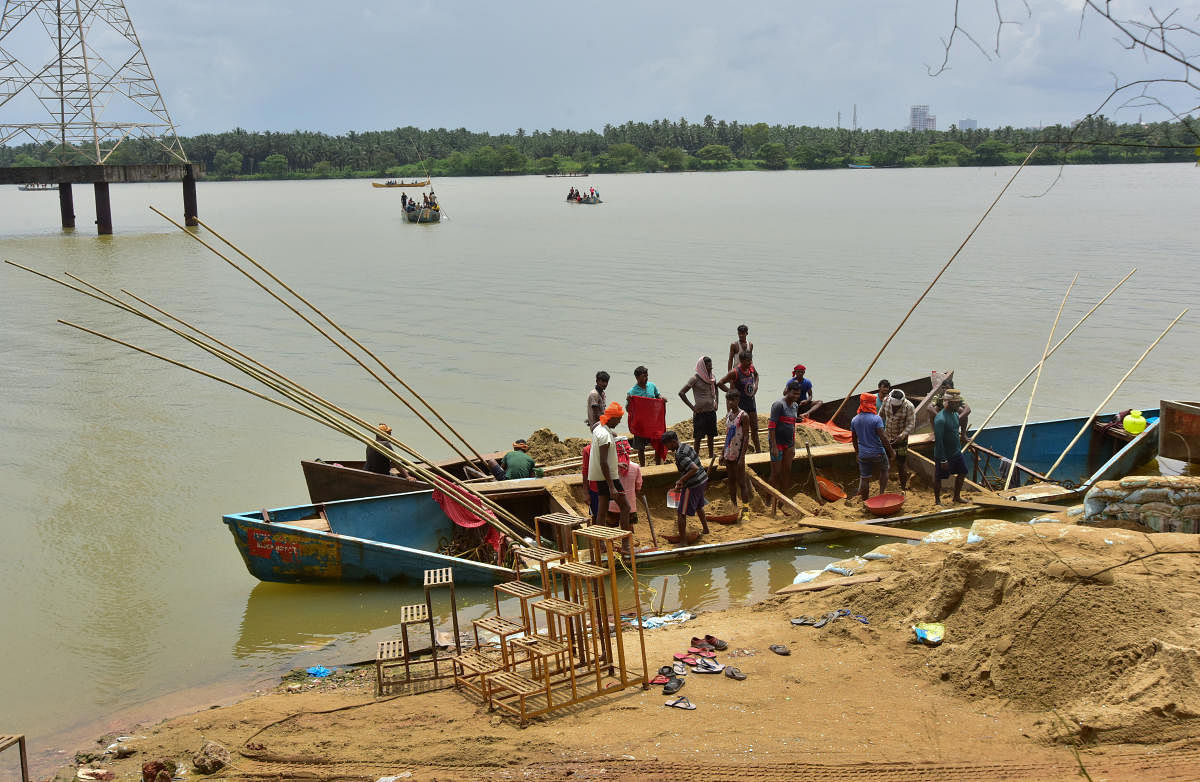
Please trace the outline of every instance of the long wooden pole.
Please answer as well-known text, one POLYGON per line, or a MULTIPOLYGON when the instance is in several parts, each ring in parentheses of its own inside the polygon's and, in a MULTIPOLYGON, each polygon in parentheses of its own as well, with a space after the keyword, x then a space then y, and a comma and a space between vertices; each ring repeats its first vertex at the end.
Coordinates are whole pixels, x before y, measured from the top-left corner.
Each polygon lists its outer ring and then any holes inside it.
MULTIPOLYGON (((974 433, 964 446, 964 450, 970 447, 999 410, 1042 365, 1045 361, 1040 361, 1030 369, 994 408, 981 424, 977 426, 974 433)), ((1136 266, 1111 289, 1086 313, 1075 324, 1054 346, 1044 358, 1048 359, 1101 305, 1136 272, 1136 266)))
MULTIPOLYGON (((407 407, 457 454, 467 462, 472 460, 438 429, 406 399, 394 389, 381 377, 356 355, 320 326, 305 315, 234 261, 219 251, 210 244, 154 207, 149 208, 173 224, 186 234, 204 246, 313 328, 368 373, 397 399, 407 407)), ((481 457, 479 457, 479 465, 485 474, 489 472, 481 457)))
POLYGON ((485 460, 463 435, 456 430, 427 400, 401 378, 376 354, 298 292, 273 273, 262 264, 244 252, 240 248, 210 226, 196 218, 199 224, 244 258, 307 306, 333 328, 376 362, 381 368, 419 401, 471 451, 481 463, 485 460))
MULTIPOLYGON (((209 378, 247 393, 352 437, 375 449, 391 460, 397 461, 432 483, 433 475, 420 466, 384 449, 372 439, 336 422, 328 417, 316 414, 273 398, 242 385, 168 357, 81 325, 59 319, 60 323, 131 349, 209 378)), ((487 500, 450 480, 437 487, 458 504, 473 513, 478 513, 479 509, 471 499, 487 500)), ((483 516, 484 520, 516 543, 522 543, 521 538, 498 519, 483 516)), ((503 514, 523 527, 523 522, 502 509, 503 514)))
POLYGON ((1018 462, 1021 445, 1044 364, 1051 348, 1053 338, 1070 293, 1079 277, 1077 272, 1062 299, 1062 300, 1046 342, 1041 359, 1038 363, 1036 373, 1023 420, 1020 427, 1009 469, 1002 488, 1007 489, 1010 485, 1018 462))
POLYGON ((1133 365, 1117 383, 1112 390, 1090 415, 1078 432, 1051 467, 1045 473, 1047 479, 1059 465, 1082 436, 1086 432, 1100 412, 1108 403, 1120 388, 1149 354, 1189 310, 1185 308, 1148 347, 1133 365))
POLYGON ((891 341, 898 333, 918 306, 961 252, 991 212, 1012 183, 1028 163, 1039 147, 1035 145, 1016 171, 1004 186, 980 219, 904 316, 898 325, 889 336, 860 377, 852 386, 840 405, 829 419, 829 423, 834 423, 838 415, 852 396, 859 385, 867 376, 891 341))
POLYGON ((856 522, 835 520, 830 518, 814 516, 810 514, 792 500, 752 471, 747 471, 752 481, 766 490, 773 496, 797 511, 802 517, 802 523, 813 527, 912 540, 922 540, 928 533, 920 532, 897 527, 877 526, 856 522))

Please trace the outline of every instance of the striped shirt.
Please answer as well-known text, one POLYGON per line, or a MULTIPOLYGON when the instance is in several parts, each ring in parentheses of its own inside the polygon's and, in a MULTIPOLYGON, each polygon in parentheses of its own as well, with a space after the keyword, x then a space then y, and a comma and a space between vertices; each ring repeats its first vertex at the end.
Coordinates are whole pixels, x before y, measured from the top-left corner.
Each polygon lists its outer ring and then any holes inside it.
POLYGON ((700 457, 691 445, 681 442, 675 453, 675 463, 678 470, 681 475, 685 474, 695 466, 698 471, 684 484, 685 488, 691 488, 697 486, 706 481, 708 476, 702 465, 700 457))

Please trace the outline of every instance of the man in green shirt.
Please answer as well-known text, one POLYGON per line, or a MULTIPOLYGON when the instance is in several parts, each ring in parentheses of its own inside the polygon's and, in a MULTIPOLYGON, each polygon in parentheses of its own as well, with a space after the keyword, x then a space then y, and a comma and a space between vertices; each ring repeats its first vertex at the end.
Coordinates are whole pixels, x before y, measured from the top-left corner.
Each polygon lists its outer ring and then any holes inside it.
POLYGON ((967 471, 965 460, 961 451, 961 432, 958 412, 963 404, 961 393, 958 389, 948 389, 943 396, 943 409, 935 416, 933 425, 935 441, 934 447, 935 477, 933 487, 936 505, 940 505, 941 481, 951 475, 955 476, 953 500, 955 504, 962 503, 961 491, 967 471))
POLYGON ((504 480, 528 478, 535 476, 535 460, 527 454, 528 446, 526 440, 518 439, 513 444, 513 450, 505 454, 500 463, 504 470, 504 480))

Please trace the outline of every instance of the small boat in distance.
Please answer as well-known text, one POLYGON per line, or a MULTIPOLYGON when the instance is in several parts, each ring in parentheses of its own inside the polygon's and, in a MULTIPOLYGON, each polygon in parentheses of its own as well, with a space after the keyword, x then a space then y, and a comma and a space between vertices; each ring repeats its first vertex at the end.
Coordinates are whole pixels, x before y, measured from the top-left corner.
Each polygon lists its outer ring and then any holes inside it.
POLYGON ((429 178, 423 181, 404 182, 402 181, 390 180, 384 183, 373 182, 371 183, 374 188, 391 188, 424 187, 430 184, 429 178))
POLYGON ((577 188, 571 187, 567 195, 566 199, 568 203, 587 204, 598 204, 603 202, 600 199, 598 191, 593 188, 589 188, 589 190, 581 191, 577 188))
POLYGON ((18 189, 22 191, 56 191, 59 189, 57 184, 45 183, 29 183, 20 185, 18 189))
POLYGON ((873 169, 875 166, 868 164, 848 164, 848 168, 853 169, 873 169))

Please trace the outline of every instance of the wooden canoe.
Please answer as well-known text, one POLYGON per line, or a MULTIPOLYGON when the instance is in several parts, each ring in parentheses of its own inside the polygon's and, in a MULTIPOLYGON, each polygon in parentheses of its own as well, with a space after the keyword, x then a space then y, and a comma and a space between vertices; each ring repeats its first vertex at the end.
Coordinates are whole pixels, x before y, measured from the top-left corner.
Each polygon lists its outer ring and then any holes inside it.
POLYGON ((389 182, 383 183, 373 182, 371 183, 374 188, 398 188, 421 187, 430 186, 431 180, 427 179, 422 182, 403 183, 405 182, 389 182))

